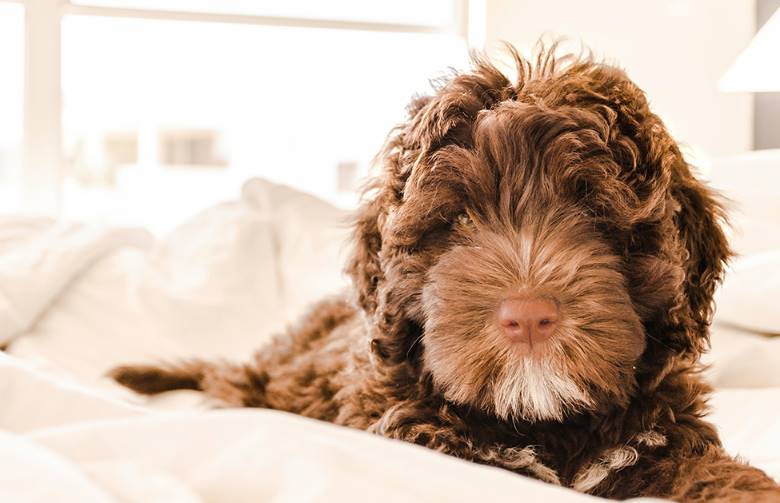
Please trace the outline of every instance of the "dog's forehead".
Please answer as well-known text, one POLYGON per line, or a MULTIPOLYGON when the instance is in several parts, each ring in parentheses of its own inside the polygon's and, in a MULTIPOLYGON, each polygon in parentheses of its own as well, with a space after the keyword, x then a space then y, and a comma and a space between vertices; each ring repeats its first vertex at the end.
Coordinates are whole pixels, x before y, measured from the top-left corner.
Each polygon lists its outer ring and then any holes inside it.
MULTIPOLYGON (((620 167, 615 164, 608 145, 609 129, 600 115, 569 107, 550 108, 542 105, 507 101, 492 109, 481 111, 472 125, 468 142, 445 142, 416 161, 408 173, 404 193, 405 199, 411 198, 427 186, 484 184, 486 188, 516 185, 518 190, 525 192, 530 185, 545 182, 535 190, 543 190, 566 179, 590 176, 594 163, 601 176, 605 174, 601 165, 611 163, 611 174, 619 175, 620 167)), ((556 191, 566 189, 558 184, 556 191)), ((464 191, 466 197, 470 191, 464 191)))
POLYGON ((543 104, 506 101, 489 110, 480 111, 472 125, 469 141, 446 142, 417 158, 405 177, 403 193, 398 202, 410 225, 419 225, 421 219, 428 219, 432 225, 449 220, 463 210, 473 210, 477 215, 510 216, 525 211, 541 211, 548 206, 565 205, 613 223, 616 228, 628 231, 637 221, 664 218, 673 202, 665 188, 670 185, 669 171, 652 172, 640 164, 641 152, 634 141, 615 130, 612 114, 568 106, 550 107, 543 104))
POLYGON ((596 147, 583 151, 584 137, 572 129, 558 143, 549 139, 525 138, 529 133, 521 129, 501 126, 489 128, 479 127, 475 142, 472 146, 449 145, 440 148, 412 170, 404 186, 403 194, 398 203, 399 212, 418 224, 420 220, 446 220, 467 209, 484 216, 513 213, 517 211, 559 206, 580 206, 582 190, 597 191, 605 176, 617 176, 619 169, 610 158, 601 151, 601 160, 596 147), (539 147, 529 148, 535 142, 539 147))

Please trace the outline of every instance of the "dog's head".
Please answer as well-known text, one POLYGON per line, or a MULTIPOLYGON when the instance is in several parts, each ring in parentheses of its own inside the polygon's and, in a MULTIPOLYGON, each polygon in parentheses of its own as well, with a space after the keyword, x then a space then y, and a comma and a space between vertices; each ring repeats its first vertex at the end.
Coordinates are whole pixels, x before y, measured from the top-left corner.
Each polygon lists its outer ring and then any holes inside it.
POLYGON ((619 69, 587 60, 557 58, 548 50, 533 65, 515 54, 519 76, 514 83, 487 61, 476 60, 472 71, 457 75, 441 85, 433 96, 416 99, 409 108, 409 120, 391 135, 381 159, 383 171, 357 218, 355 251, 348 267, 357 291, 358 302, 372 323, 372 349, 380 363, 410 365, 429 376, 446 399, 508 419, 559 421, 572 414, 625 404, 640 386, 652 386, 673 359, 695 359, 706 344, 714 291, 730 252, 719 223, 723 215, 711 192, 693 177, 678 148, 659 118, 650 112, 643 92, 619 69))

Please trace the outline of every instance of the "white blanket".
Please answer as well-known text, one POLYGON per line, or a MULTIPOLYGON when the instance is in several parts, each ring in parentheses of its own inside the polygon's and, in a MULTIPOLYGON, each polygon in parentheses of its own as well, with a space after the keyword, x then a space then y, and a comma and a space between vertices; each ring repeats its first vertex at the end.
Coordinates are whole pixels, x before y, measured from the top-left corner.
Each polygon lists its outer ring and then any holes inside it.
MULTIPOLYGON (((398 501, 459 501, 516 499, 519 494, 529 501, 588 501, 588 497, 498 470, 462 462, 417 447, 276 412, 254 410, 206 411, 197 393, 181 392, 147 404, 102 376, 115 363, 192 355, 243 357, 297 314, 307 303, 344 286, 337 268, 343 258, 341 215, 339 211, 259 180, 246 186, 241 199, 212 208, 157 243, 145 231, 57 225, 45 220, 5 220, 0 227, 0 341, 13 341, 7 354, 0 354, 0 501, 398 501)), ((715 395, 713 420, 719 425, 726 446, 780 479, 780 388, 722 390, 715 395)), ((720 372, 720 384, 728 386, 728 372, 720 372)))
MULTIPOLYGON (((595 499, 500 470, 469 464, 419 447, 274 411, 243 409, 168 413, 140 408, 41 371, 8 356, 0 355, 0 373, 5 401, 0 423, 0 501, 112 501, 135 502, 259 501, 453 501, 514 500, 520 495, 527 501, 589 501, 595 499)), ((780 427, 767 412, 766 404, 780 404, 780 389, 766 389, 759 393, 729 392, 716 394, 716 417, 728 448, 776 475, 780 473, 780 464, 775 447, 780 443, 780 427)))
POLYGON ((65 383, 8 356, 0 355, 0 373, 8 401, 0 420, 0 501, 29 502, 197 502, 201 501, 272 502, 453 501, 512 500, 522 495, 524 500, 572 502, 597 500, 574 492, 499 470, 464 462, 424 448, 275 411, 244 409, 166 413, 134 407, 71 383, 65 383))

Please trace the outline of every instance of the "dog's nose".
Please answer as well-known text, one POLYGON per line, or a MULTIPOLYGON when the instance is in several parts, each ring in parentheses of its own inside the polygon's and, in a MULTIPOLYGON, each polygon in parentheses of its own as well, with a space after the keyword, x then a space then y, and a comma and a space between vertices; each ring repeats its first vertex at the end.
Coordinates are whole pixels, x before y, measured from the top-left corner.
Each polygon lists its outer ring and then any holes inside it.
POLYGON ((559 309, 554 301, 542 298, 520 299, 510 298, 502 301, 498 310, 498 323, 504 334, 513 342, 524 343, 532 345, 544 342, 554 334, 559 320, 559 309))

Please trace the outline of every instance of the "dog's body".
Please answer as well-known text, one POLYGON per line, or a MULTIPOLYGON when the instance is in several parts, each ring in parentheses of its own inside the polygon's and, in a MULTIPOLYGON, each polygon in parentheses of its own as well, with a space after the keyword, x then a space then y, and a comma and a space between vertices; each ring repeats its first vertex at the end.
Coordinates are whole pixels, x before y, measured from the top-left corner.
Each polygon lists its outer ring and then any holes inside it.
POLYGON ((612 499, 653 495, 685 501, 780 501, 780 487, 761 471, 734 460, 723 451, 715 429, 703 419, 708 388, 699 377, 698 357, 707 343, 713 293, 730 252, 719 224, 720 210, 712 194, 695 179, 660 120, 650 112, 643 94, 620 70, 588 61, 554 59, 552 51, 542 53, 534 67, 517 55, 519 78, 514 85, 492 65, 478 60, 474 72, 454 76, 431 97, 417 99, 410 108, 410 119, 391 136, 383 156, 384 172, 356 221, 355 247, 348 269, 353 281, 355 297, 323 301, 294 328, 257 353, 251 364, 239 365, 195 361, 169 366, 118 367, 112 375, 121 383, 145 394, 183 388, 201 390, 228 405, 275 408, 419 444, 468 460, 496 466, 612 499))

